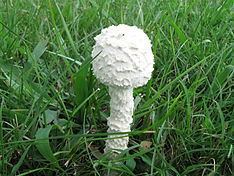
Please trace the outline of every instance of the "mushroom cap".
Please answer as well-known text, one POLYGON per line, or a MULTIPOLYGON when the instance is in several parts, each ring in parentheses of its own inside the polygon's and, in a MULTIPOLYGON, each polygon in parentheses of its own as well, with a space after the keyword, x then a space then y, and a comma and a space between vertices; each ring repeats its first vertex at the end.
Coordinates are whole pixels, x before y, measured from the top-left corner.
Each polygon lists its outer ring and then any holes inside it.
POLYGON ((111 26, 102 30, 100 34, 95 37, 96 44, 94 45, 92 53, 92 57, 95 58, 92 63, 94 75, 104 84, 110 86, 121 87, 128 88, 133 87, 133 88, 142 86, 146 84, 150 78, 153 70, 154 58, 151 48, 151 43, 147 35, 140 29, 135 26, 129 26, 124 24, 120 24, 117 26, 111 26))

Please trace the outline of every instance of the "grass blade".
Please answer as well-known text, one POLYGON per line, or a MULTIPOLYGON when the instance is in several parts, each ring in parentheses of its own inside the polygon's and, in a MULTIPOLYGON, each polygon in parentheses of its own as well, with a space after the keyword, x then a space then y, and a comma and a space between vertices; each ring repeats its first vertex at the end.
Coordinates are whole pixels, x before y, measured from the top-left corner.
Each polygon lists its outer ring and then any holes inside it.
POLYGON ((11 172, 10 176, 14 176, 19 169, 21 165, 22 165, 25 158, 31 146, 32 145, 29 145, 24 152, 21 157, 17 164, 14 166, 11 172))
POLYGON ((42 155, 45 158, 49 161, 54 165, 57 167, 59 167, 58 162, 54 155, 53 154, 52 150, 49 143, 49 134, 53 127, 52 125, 48 125, 47 127, 43 128, 39 128, 36 133, 35 137, 36 139, 35 144, 38 150, 42 155))

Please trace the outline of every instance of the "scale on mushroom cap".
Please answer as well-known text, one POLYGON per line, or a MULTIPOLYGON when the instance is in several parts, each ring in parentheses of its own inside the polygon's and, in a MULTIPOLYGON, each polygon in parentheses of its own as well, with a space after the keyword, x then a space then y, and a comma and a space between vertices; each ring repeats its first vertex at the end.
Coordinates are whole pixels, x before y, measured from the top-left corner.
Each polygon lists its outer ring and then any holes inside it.
MULTIPOLYGON (((95 58, 92 63, 94 76, 95 75, 98 80, 109 87, 109 93, 111 98, 110 103, 110 116, 107 120, 108 127, 108 133, 119 132, 127 132, 131 131, 130 126, 133 120, 132 119, 134 105, 133 92, 133 88, 139 87, 145 85, 151 77, 151 74, 153 70, 154 58, 151 48, 151 43, 147 35, 140 29, 135 26, 130 26, 123 24, 116 26, 111 26, 102 30, 100 34, 95 37, 96 42, 93 48, 92 57, 95 58)), ((129 138, 126 134, 109 135, 110 140, 106 140, 106 146, 104 150, 105 152, 112 151, 120 152, 122 150, 127 149, 129 138)))

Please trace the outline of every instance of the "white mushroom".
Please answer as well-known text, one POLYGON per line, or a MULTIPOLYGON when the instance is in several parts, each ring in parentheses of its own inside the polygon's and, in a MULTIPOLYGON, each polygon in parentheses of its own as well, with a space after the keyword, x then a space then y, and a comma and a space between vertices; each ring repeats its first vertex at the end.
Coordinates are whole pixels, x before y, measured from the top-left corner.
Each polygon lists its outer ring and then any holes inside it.
MULTIPOLYGON (((94 75, 105 85, 109 86, 109 93, 111 98, 110 103, 110 116, 107 120, 108 127, 108 133, 117 132, 127 132, 131 131, 130 126, 133 120, 132 119, 134 105, 133 92, 133 88, 139 87, 145 85, 150 78, 153 70, 154 58, 151 48, 151 42, 145 33, 140 29, 134 26, 130 26, 122 24, 116 26, 111 26, 102 30, 100 34, 95 37, 96 44, 93 46, 92 57, 97 57, 92 61, 94 75)), ((104 150, 106 153, 110 150, 114 150, 118 152, 127 148, 129 137, 125 134, 118 135, 110 135, 109 138, 119 137, 115 139, 106 140, 106 146, 104 150)))

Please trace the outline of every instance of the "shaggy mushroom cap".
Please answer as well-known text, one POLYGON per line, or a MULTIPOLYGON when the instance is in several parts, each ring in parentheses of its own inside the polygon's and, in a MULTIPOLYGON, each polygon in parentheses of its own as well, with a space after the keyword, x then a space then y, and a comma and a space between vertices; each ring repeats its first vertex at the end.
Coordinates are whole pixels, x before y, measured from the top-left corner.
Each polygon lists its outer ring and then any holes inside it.
POLYGON ((126 87, 126 88, 133 87, 139 87, 147 83, 151 76, 153 69, 154 57, 151 48, 151 43, 147 35, 140 29, 134 26, 130 26, 121 24, 117 26, 111 26, 107 28, 103 29, 99 35, 95 37, 96 44, 94 45, 92 53, 92 58, 97 57, 92 61, 93 67, 93 71, 97 78, 104 84, 109 86, 126 87))

